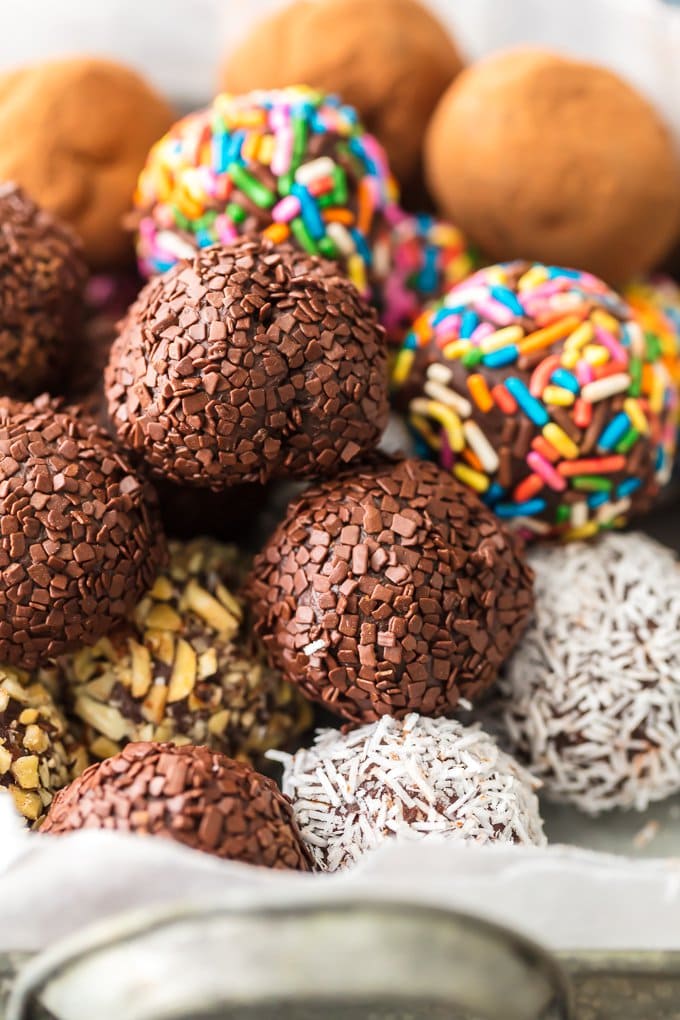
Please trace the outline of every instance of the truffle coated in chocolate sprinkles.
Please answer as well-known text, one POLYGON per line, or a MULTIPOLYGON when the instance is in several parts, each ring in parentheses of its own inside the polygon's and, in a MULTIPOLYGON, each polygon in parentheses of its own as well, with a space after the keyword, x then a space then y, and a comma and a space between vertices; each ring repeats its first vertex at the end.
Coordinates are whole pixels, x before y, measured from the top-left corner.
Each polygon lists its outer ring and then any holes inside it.
POLYGON ((0 391, 21 397, 31 397, 45 388, 56 387, 74 334, 80 323, 83 294, 87 273, 79 242, 69 228, 38 207, 15 184, 0 184, 0 391))
POLYGON ((122 443, 145 458, 155 475, 177 482, 219 489, 238 482, 333 473, 377 444, 388 417, 385 336, 373 312, 350 283, 324 261, 260 239, 242 239, 230 247, 210 246, 148 283, 133 306, 111 353, 106 379, 109 416, 122 443))
POLYGON ((154 579, 165 558, 165 542, 158 523, 153 488, 140 480, 111 439, 89 419, 62 411, 60 404, 42 396, 30 405, 0 399, 0 661, 30 669, 82 643, 94 643, 129 612, 154 579))
POLYGON ((431 463, 407 460, 359 468, 307 490, 289 509, 286 518, 256 559, 246 591, 271 661, 311 699, 354 722, 368 722, 387 714, 400 718, 413 711, 432 716, 453 713, 461 696, 472 700, 492 683, 499 669, 525 629, 532 606, 532 573, 523 561, 518 540, 503 529, 475 495, 431 463))
POLYGON ((120 754, 88 769, 56 797, 40 831, 61 834, 85 828, 107 829, 168 838, 219 857, 279 869, 312 870, 311 858, 299 835, 290 803, 273 782, 250 767, 204 747, 144 742, 128 745, 120 754))

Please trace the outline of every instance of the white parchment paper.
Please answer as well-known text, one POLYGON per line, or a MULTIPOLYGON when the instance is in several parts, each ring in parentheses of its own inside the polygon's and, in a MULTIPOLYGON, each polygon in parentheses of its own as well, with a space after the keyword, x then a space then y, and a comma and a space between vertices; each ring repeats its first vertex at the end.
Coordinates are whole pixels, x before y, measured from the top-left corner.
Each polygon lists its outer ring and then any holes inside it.
POLYGON ((331 876, 276 872, 222 861, 166 840, 92 831, 57 837, 27 832, 19 820, 7 795, 1 795, 0 810, 0 951, 37 951, 95 921, 132 909, 192 901, 208 901, 248 889, 257 900, 291 893, 307 903, 320 896, 365 897, 462 909, 505 924, 554 949, 680 949, 680 859, 639 861, 559 846, 546 849, 471 846, 438 840, 394 842, 365 857, 355 869, 331 876))

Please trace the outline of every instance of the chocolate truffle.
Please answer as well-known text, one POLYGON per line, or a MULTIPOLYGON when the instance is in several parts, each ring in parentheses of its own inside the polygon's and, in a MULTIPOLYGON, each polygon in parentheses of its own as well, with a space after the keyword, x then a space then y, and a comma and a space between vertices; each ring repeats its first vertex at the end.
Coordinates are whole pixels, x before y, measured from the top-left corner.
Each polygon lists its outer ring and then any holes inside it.
POLYGON ((311 870, 311 858, 300 837, 289 801, 279 791, 275 783, 250 767, 204 747, 143 742, 128 745, 120 754, 89 768, 55 798, 41 830, 45 833, 62 834, 86 828, 112 830, 171 839, 221 858, 278 869, 311 870))
POLYGON ((312 700, 353 722, 368 722, 387 714, 401 718, 413 711, 434 716, 455 712, 460 697, 474 699, 489 686, 525 628, 532 605, 531 574, 522 560, 518 540, 506 533, 475 495, 433 464, 412 460, 384 462, 345 472, 336 479, 311 488, 290 505, 285 519, 255 560, 247 592, 271 661, 312 700))
POLYGON ((104 637, 94 647, 85 647, 60 660, 61 675, 74 715, 84 723, 87 749, 98 759, 114 755, 129 741, 171 741, 178 744, 205 744, 234 758, 257 759, 265 750, 285 746, 311 723, 311 711, 301 695, 268 666, 248 625, 241 600, 235 595, 249 562, 234 549, 202 538, 186 544, 170 543, 170 562, 135 608, 128 624, 104 637))
POLYGON ((148 284, 131 310, 112 351, 106 374, 109 416, 121 442, 146 460, 155 475, 177 482, 219 490, 239 482, 266 482, 271 479, 333 473, 376 445, 388 418, 385 338, 375 314, 359 296, 355 288, 324 261, 259 238, 238 240, 233 246, 206 248, 148 284))
POLYGON ((59 404, 43 396, 30 405, 0 400, 0 661, 29 669, 82 643, 94 643, 130 612, 144 591, 151 585, 164 558, 165 544, 158 521, 153 490, 136 476, 127 460, 106 434, 87 418, 64 412, 59 404))
POLYGON ((517 261, 484 269, 450 291, 444 301, 429 308, 416 322, 394 364, 392 384, 395 401, 407 408, 410 422, 443 467, 481 496, 494 512, 526 537, 585 538, 647 510, 670 477, 676 445, 677 389, 662 358, 660 342, 653 333, 645 335, 627 304, 601 281, 587 273, 517 261))
POLYGON ((607 534, 594 543, 535 549, 530 560, 536 572, 536 613, 528 631, 501 681, 503 716, 511 748, 542 782, 548 798, 572 804, 593 815, 614 808, 644 810, 650 803, 680 791, 680 566, 672 552, 642 534, 607 534))
POLYGON ((291 798, 297 823, 319 870, 332 872, 352 865, 366 852, 395 837, 405 839, 441 838, 476 843, 547 845, 535 790, 539 784, 485 733, 454 720, 426 718, 413 713, 401 721, 386 717, 343 734, 331 729, 318 732, 313 748, 300 750, 294 755, 271 755, 284 763, 283 790, 291 798))
POLYGON ((680 164, 670 132, 652 107, 630 85, 609 70, 542 50, 514 50, 493 55, 464 71, 442 97, 427 130, 425 161, 427 180, 442 214, 459 225, 490 258, 500 261, 519 257, 589 270, 616 285, 647 271, 662 259, 680 231, 680 164))
POLYGON ((17 181, 41 205, 73 226, 83 242, 86 258, 93 267, 106 269, 132 259, 132 243, 121 222, 129 208, 136 181, 149 147, 171 124, 174 114, 162 98, 135 72, 119 64, 101 59, 80 57, 45 61, 0 75, 0 179, 17 181))
POLYGON ((394 217, 390 238, 390 258, 391 272, 383 284, 379 296, 380 320, 386 330, 388 341, 393 345, 401 344, 425 304, 441 297, 452 287, 470 275, 481 263, 477 252, 469 246, 462 232, 456 227, 424 213, 413 215, 400 213, 394 217))
POLYGON ((38 679, 4 666, 0 670, 0 787, 8 789, 18 810, 29 823, 36 823, 41 820, 57 791, 68 784, 87 764, 83 750, 76 745, 69 735, 65 718, 54 702, 49 690, 38 679))
POLYGON ((15 184, 0 184, 0 309, 0 393, 21 397, 31 397, 45 388, 56 389, 59 385, 73 335, 81 326, 83 294, 87 273, 79 242, 67 227, 38 207, 15 184))
POLYGON ((389 229, 387 219, 398 197, 382 148, 362 127, 353 108, 341 105, 337 98, 300 87, 237 96, 219 95, 210 107, 181 120, 153 147, 140 177, 135 202, 139 222, 137 244, 140 269, 147 276, 166 270, 180 259, 191 258, 196 250, 216 243, 229 244, 242 235, 260 234, 275 243, 289 242, 303 252, 336 260, 364 296, 369 297, 389 269, 389 229))
POLYGON ((418 178, 425 127, 439 98, 462 68, 462 58, 445 28, 425 6, 415 0, 336 0, 297 0, 256 23, 249 34, 227 58, 221 76, 221 86, 229 92, 244 92, 254 88, 277 88, 302 82, 326 91, 338 92, 344 101, 355 106, 368 128, 384 145, 398 179, 407 186, 418 178))

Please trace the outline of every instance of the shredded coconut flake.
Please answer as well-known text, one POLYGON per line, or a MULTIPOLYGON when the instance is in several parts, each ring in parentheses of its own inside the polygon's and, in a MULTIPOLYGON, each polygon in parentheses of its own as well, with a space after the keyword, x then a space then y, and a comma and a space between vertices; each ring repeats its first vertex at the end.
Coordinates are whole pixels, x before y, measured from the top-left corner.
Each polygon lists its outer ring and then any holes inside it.
POLYGON ((393 835, 420 839, 432 833, 459 840, 546 845, 533 778, 482 731, 451 720, 426 718, 413 714, 400 721, 385 717, 373 724, 362 726, 344 735, 335 730, 319 730, 313 747, 289 756, 276 752, 276 760, 284 762, 283 790, 293 801, 298 825, 319 867, 329 872, 352 864, 364 853, 393 835))
POLYGON ((671 551, 642 534, 608 534, 595 543, 580 543, 534 550, 529 558, 536 573, 536 607, 533 622, 501 679, 502 713, 510 747, 542 781, 549 798, 573 804, 591 815, 614 808, 643 810, 652 802, 680 791, 680 567, 671 551))

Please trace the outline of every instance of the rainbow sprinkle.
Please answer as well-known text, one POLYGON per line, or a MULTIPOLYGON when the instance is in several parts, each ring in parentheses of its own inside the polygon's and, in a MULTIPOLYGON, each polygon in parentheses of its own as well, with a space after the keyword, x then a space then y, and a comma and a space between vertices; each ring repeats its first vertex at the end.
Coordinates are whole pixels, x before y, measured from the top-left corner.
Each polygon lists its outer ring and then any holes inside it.
POLYGON ((623 526, 630 516, 647 508, 671 474, 676 447, 677 389, 665 360, 660 336, 652 330, 645 332, 625 301, 589 273, 538 264, 515 262, 480 270, 427 309, 415 322, 392 366, 392 386, 397 404, 401 391, 408 395, 408 421, 429 452, 460 481, 473 488, 498 515, 526 537, 587 538, 604 528, 623 526))
POLYGON ((678 387, 680 388, 680 287, 668 276, 655 276, 649 278, 637 280, 624 289, 623 296, 630 306, 647 337, 657 337, 661 346, 661 355, 678 387))
POLYGON ((480 266, 480 259, 463 234, 456 226, 436 219, 428 214, 409 215, 394 206, 390 213, 392 227, 390 236, 391 258, 391 271, 382 286, 380 297, 381 321, 392 344, 401 344, 424 304, 438 298, 480 266))
POLYGON ((382 147, 362 127, 354 110, 332 97, 302 86, 279 90, 254 92, 244 96, 219 95, 208 108, 183 118, 153 147, 139 179, 135 198, 138 220, 137 251, 141 271, 148 276, 161 272, 200 248, 216 243, 229 244, 242 234, 260 232, 276 243, 288 241, 307 252, 340 261, 357 288, 368 296, 389 271, 389 226, 386 218, 399 199, 382 147))

